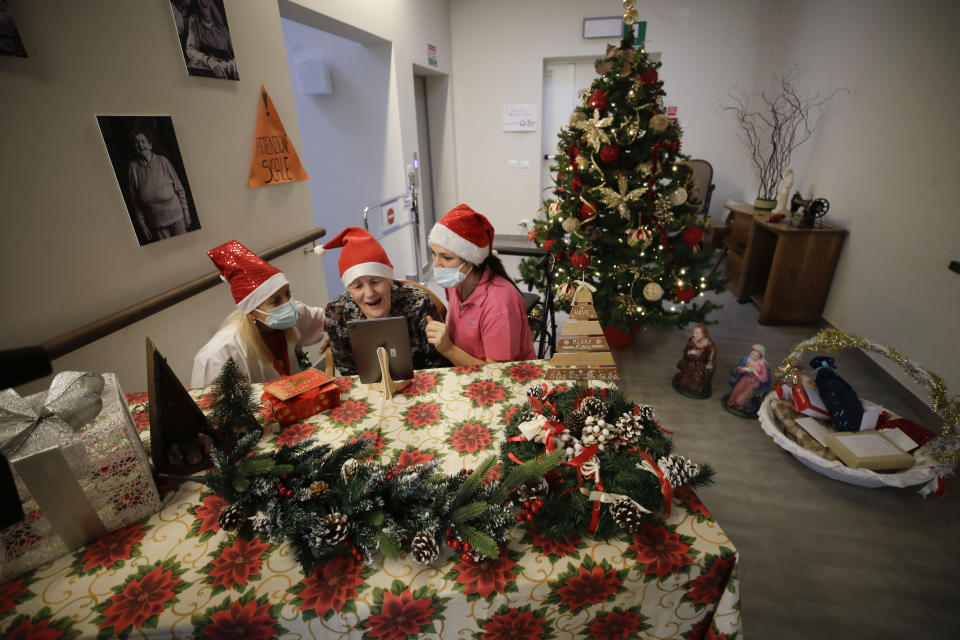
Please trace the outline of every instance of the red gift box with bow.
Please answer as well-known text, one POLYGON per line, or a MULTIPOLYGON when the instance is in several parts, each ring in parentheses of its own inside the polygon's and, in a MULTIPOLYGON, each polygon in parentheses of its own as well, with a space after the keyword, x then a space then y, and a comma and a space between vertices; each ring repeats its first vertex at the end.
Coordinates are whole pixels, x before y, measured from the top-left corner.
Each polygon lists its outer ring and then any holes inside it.
POLYGON ((273 414, 273 418, 283 427, 301 421, 321 412, 340 405, 340 390, 331 377, 314 368, 292 376, 285 376, 264 384, 261 402, 273 414))

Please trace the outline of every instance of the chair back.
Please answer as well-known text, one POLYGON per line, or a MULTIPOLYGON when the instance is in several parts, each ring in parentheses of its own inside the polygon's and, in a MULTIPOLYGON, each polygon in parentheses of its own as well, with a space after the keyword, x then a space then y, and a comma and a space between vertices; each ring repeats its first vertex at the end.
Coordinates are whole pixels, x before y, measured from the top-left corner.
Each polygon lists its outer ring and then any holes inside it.
POLYGON ((447 309, 443 300, 430 289, 426 286, 420 283, 414 281, 402 279, 398 279, 397 282, 408 284, 416 287, 428 293, 434 304, 436 312, 434 319, 442 322, 446 322, 447 313, 447 309))
POLYGON ((712 165, 708 161, 700 159, 694 159, 689 162, 693 169, 693 180, 695 187, 695 193, 696 197, 701 203, 700 208, 697 212, 697 215, 703 214, 705 216, 709 215, 709 207, 713 189, 715 185, 712 183, 713 173, 712 165))

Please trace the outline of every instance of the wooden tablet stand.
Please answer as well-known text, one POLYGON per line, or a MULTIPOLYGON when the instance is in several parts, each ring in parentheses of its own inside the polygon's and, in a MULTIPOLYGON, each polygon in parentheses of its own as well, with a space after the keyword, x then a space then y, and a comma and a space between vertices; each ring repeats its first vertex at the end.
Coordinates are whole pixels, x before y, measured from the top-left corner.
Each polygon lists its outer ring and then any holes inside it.
POLYGON ((382 392, 386 399, 391 399, 396 392, 409 384, 412 380, 407 380, 395 381, 390 377, 387 350, 383 347, 377 347, 377 356, 381 371, 381 382, 371 383, 367 386, 373 390, 377 390, 382 392))

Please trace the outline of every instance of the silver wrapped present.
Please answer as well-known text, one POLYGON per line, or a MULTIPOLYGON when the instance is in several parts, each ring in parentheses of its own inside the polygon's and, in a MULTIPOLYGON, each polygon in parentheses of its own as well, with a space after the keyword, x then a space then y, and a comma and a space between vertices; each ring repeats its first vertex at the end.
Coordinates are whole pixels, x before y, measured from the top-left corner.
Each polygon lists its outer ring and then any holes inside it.
POLYGON ((11 390, 0 392, 0 449, 9 462, 25 519, 1 530, 0 583, 56 558, 113 530, 142 519, 160 509, 161 503, 147 457, 115 375, 74 372, 63 372, 54 378, 48 391, 24 397, 11 390))

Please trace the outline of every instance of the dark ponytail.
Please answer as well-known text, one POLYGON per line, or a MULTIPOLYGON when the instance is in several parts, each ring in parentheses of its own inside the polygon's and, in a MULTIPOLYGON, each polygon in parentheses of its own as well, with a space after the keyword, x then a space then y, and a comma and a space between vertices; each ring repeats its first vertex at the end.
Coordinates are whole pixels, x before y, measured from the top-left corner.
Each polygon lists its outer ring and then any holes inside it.
POLYGON ((480 266, 479 264, 481 275, 485 268, 489 268, 492 273, 505 279, 513 285, 519 293, 519 288, 513 280, 507 273, 503 264, 499 257, 493 253, 490 253, 480 266))

